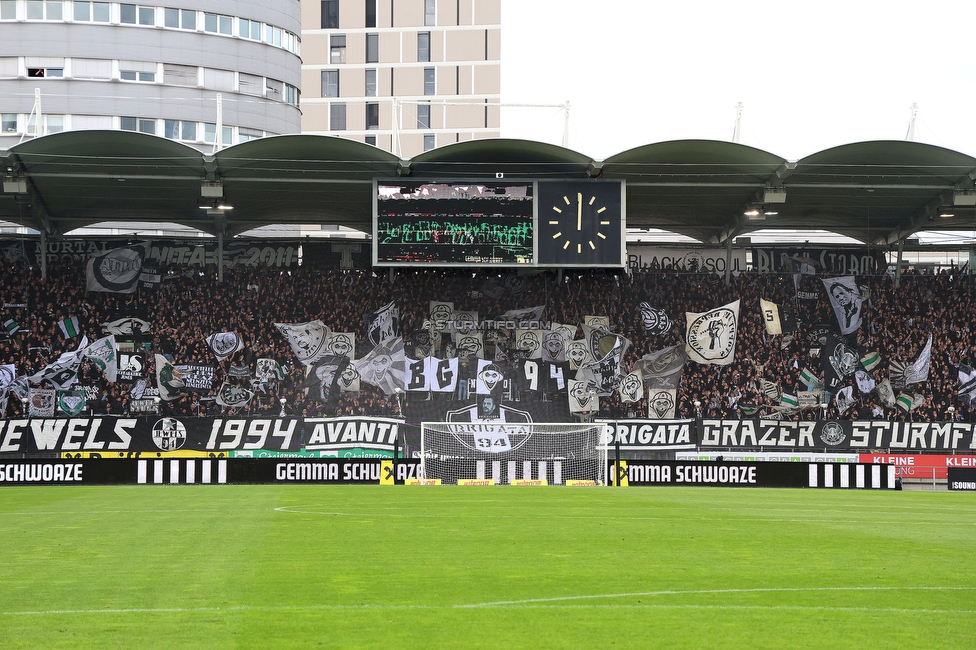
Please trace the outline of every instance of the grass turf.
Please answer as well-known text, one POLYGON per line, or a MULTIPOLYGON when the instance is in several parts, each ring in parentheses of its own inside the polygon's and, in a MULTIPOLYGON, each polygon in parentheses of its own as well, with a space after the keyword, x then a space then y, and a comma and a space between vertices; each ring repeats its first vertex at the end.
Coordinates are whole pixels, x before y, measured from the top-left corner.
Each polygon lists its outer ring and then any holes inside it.
POLYGON ((965 493, 689 488, 589 488, 289 486, 137 486, 129 487, 13 487, 0 490, 0 642, 4 649, 52 647, 383 647, 749 647, 974 647, 976 641, 976 568, 971 560, 976 529, 976 499, 965 493))

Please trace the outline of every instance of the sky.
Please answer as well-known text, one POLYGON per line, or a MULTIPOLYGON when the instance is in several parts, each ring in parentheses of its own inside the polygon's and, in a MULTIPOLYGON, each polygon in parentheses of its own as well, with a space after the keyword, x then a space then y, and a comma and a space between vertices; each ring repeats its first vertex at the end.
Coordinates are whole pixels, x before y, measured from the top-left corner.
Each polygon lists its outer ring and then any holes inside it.
MULTIPOLYGON (((917 4, 885 0, 819 0, 815 2, 610 0, 502 0, 502 103, 560 104, 570 101, 569 147, 599 160, 644 144, 679 139, 732 140, 738 102, 742 103, 740 142, 792 160, 841 144, 872 140, 905 140, 913 103, 918 104, 914 140, 976 155, 976 48, 972 39, 976 20, 976 2, 928 0, 917 4)), ((561 144, 564 118, 561 108, 504 108, 501 114, 502 136, 561 144)))

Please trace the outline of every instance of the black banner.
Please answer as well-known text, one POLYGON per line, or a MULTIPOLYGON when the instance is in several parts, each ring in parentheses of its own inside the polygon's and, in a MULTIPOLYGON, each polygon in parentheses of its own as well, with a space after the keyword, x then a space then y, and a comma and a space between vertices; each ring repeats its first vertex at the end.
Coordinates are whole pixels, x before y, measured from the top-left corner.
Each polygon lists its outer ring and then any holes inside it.
POLYGON ((894 466, 847 463, 760 462, 678 461, 629 460, 609 463, 608 475, 612 485, 629 486, 761 487, 796 488, 883 489, 896 489, 894 466))
POLYGON ((621 451, 662 450, 681 450, 694 449, 698 446, 694 420, 618 420, 603 422, 609 429, 603 440, 607 448, 612 450, 619 444, 621 451))
POLYGON ((776 448, 802 450, 864 450, 875 449, 933 451, 971 451, 976 449, 976 437, 973 423, 949 422, 833 421, 720 420, 701 420, 698 427, 698 446, 704 449, 741 449, 776 448))
POLYGON ((887 261, 884 251, 861 248, 852 249, 794 248, 751 248, 753 271, 761 273, 793 273, 795 260, 811 265, 817 274, 834 275, 868 275, 883 274, 887 268, 887 261))
POLYGON ((270 484, 293 483, 399 485, 418 478, 420 460, 342 459, 113 459, 85 458, 58 460, 23 460, 0 463, 0 486, 32 484, 46 485, 221 484, 270 484))
POLYGON ((91 418, 45 418, 0 420, 0 456, 60 452, 173 452, 179 450, 222 452, 233 450, 263 449, 282 451, 295 451, 301 449, 303 437, 303 421, 297 418, 144 418, 95 417, 91 418))
POLYGON ((976 491, 976 469, 970 468, 956 468, 950 467, 948 470, 948 489, 960 491, 976 491))

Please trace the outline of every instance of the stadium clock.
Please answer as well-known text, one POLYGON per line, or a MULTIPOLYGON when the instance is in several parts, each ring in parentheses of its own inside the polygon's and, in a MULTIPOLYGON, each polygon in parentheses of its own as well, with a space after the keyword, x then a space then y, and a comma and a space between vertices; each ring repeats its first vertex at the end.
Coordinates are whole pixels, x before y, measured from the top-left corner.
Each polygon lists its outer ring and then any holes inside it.
POLYGON ((557 182, 539 181, 537 202, 538 208, 538 261, 540 265, 571 266, 621 266, 623 262, 622 239, 622 184, 618 182, 588 181, 561 181, 557 182))

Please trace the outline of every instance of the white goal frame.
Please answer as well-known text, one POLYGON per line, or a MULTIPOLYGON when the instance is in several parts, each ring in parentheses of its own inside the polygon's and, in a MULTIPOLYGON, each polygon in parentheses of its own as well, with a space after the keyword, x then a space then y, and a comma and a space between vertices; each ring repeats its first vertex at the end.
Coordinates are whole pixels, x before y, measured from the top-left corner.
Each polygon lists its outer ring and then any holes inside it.
POLYGON ((510 484, 514 481, 545 481, 545 485, 565 485, 569 481, 592 481, 598 485, 607 485, 607 452, 605 423, 495 423, 473 422, 421 422, 420 479, 439 479, 445 484, 454 484, 463 479, 489 481, 495 484, 510 484))

